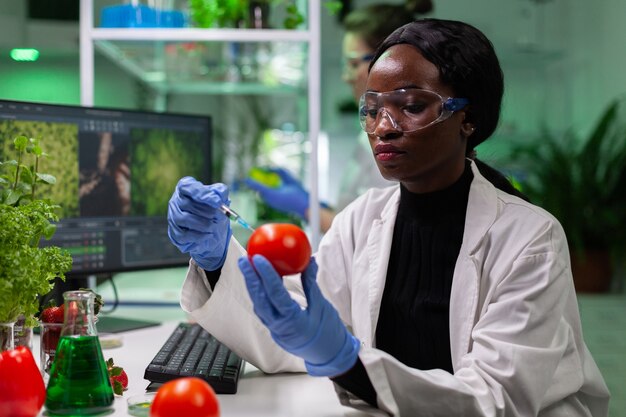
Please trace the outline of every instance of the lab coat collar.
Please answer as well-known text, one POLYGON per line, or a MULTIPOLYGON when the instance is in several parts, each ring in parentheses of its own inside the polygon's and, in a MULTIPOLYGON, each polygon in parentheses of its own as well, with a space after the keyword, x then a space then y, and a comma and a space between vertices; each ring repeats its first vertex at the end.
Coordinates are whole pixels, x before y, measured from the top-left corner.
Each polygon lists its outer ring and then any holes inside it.
POLYGON ((393 231, 397 214, 400 196, 400 187, 398 186, 396 190, 390 197, 387 203, 381 211, 380 218, 374 220, 372 227, 367 240, 367 247, 369 263, 369 277, 372 277, 369 286, 368 298, 370 307, 369 311, 371 322, 371 332, 368 333, 370 337, 369 340, 363 340, 364 345, 375 346, 375 339, 376 327, 380 310, 388 266, 393 236, 393 231))
POLYGON ((472 161, 471 166, 474 177, 470 189, 463 240, 459 255, 455 267, 451 292, 449 316, 450 336, 452 363, 455 370, 459 368, 462 357, 470 350, 471 332, 477 320, 481 274, 484 254, 478 250, 484 245, 481 245, 497 216, 499 208, 497 190, 478 170, 476 164, 472 161))
MULTIPOLYGON (((476 250, 483 238, 485 233, 491 226, 495 220, 497 215, 497 194, 496 189, 486 178, 482 176, 475 163, 471 160, 471 167, 473 175, 468 201, 467 218, 471 220, 466 222, 464 236, 463 246, 466 250, 466 254, 471 254, 476 250)), ((395 223, 400 197, 400 186, 396 190, 391 196, 381 212, 380 218, 374 223, 379 227, 383 227, 383 231, 390 232, 391 236, 386 236, 390 243, 393 233, 393 227, 395 223)), ((371 235, 369 240, 372 244, 379 243, 378 249, 383 247, 378 235, 374 240, 371 235)))
POLYGON ((495 221, 498 213, 498 198, 496 188, 480 173, 476 164, 472 161, 471 166, 474 177, 470 188, 463 241, 461 250, 461 254, 470 256, 474 254, 479 247, 487 232, 495 221))

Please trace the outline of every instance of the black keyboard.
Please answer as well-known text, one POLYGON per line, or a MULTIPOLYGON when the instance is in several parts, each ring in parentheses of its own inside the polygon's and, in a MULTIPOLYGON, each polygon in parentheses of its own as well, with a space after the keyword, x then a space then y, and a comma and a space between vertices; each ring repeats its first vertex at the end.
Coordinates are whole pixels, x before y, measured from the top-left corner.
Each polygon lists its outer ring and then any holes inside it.
POLYGON ((218 394, 233 394, 237 392, 238 380, 243 369, 244 361, 236 354, 205 330, 199 324, 180 323, 145 370, 144 379, 157 383, 161 383, 184 376, 194 376, 206 380, 218 394))

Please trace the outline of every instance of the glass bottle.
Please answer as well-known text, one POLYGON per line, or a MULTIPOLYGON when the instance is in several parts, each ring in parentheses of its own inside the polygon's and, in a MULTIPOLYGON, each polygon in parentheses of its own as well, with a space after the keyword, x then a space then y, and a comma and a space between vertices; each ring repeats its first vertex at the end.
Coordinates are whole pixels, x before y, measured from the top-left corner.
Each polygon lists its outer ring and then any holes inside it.
POLYGON ((32 328, 26 324, 26 317, 21 313, 15 323, 14 330, 14 341, 15 347, 22 346, 26 346, 32 351, 33 346, 32 333, 32 328))
POLYGON ((72 415, 76 416, 98 414, 108 411, 113 403, 114 397, 106 366, 97 334, 94 318, 94 292, 81 290, 64 292, 64 322, 54 361, 51 366, 45 405, 49 415, 72 415))

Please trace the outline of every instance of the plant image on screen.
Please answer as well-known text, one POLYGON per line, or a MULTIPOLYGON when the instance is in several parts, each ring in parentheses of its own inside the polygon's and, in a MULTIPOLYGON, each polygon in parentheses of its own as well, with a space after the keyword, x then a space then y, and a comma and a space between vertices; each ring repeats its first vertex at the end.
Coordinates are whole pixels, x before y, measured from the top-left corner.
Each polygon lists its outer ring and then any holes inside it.
POLYGON ((192 176, 199 180, 203 180, 203 173, 205 172, 203 156, 207 153, 202 150, 209 144, 198 134, 193 132, 175 132, 158 129, 133 129, 131 133, 130 154, 132 168, 131 177, 131 215, 160 216, 166 215, 168 201, 179 179, 185 176, 192 176))
POLYGON ((61 218, 76 217, 78 213, 78 163, 76 156, 78 147, 78 126, 74 124, 41 122, 37 121, 24 121, 6 120, 0 122, 0 135, 2 142, 0 149, 0 160, 16 159, 17 155, 13 148, 13 138, 23 135, 29 138, 39 138, 41 145, 50 156, 41 159, 38 171, 48 173, 56 177, 56 184, 51 187, 42 186, 37 193, 43 198, 50 198, 62 207, 59 213, 61 218))

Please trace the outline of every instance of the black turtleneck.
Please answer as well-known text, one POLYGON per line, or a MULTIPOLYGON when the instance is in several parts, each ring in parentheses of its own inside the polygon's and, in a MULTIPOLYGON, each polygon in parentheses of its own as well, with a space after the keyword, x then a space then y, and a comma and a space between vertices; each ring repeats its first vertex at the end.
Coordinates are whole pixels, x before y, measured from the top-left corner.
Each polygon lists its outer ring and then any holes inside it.
POLYGON ((438 368, 452 372, 449 331, 449 303, 454 269, 462 242, 469 189, 472 178, 471 170, 468 165, 461 177, 451 186, 443 190, 422 194, 411 193, 401 185, 401 197, 394 232, 389 264, 376 332, 376 346, 411 367, 424 370, 438 368))
MULTIPOLYGON (((394 231, 389 263, 376 332, 376 347, 390 354, 408 366, 423 370, 439 368, 452 373, 449 330, 449 302, 454 269, 461 248, 470 185, 473 176, 468 162, 465 171, 457 181, 446 189, 430 193, 414 194, 401 185, 401 196, 394 231)), ((332 380, 359 397, 375 405, 376 395, 359 360, 352 370, 332 380)))

